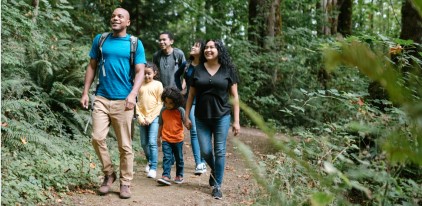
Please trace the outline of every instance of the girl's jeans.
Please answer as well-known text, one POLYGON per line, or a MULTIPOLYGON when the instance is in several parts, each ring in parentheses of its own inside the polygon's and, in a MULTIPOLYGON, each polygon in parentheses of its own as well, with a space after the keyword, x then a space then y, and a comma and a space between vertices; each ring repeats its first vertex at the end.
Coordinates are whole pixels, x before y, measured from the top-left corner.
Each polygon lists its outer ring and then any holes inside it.
POLYGON ((170 143, 166 141, 162 141, 163 162, 163 172, 162 176, 165 176, 171 179, 171 168, 173 164, 175 158, 176 164, 176 176, 180 176, 183 177, 184 171, 183 149, 183 141, 176 143, 170 143))
POLYGON ((190 130, 191 143, 192 149, 193 154, 196 165, 196 166, 201 163, 205 163, 204 159, 202 158, 201 158, 199 142, 198 139, 196 126, 194 113, 195 111, 195 104, 193 104, 191 109, 190 112, 189 117, 192 123, 192 126, 190 130))
POLYGON ((142 147, 151 170, 157 170, 158 155, 157 140, 158 129, 159 127, 158 121, 158 117, 152 121, 150 125, 144 126, 140 126, 140 137, 141 147, 142 147))
POLYGON ((216 119, 200 119, 196 118, 196 125, 201 153, 201 155, 205 160, 211 169, 211 173, 215 179, 216 186, 219 187, 221 186, 224 174, 225 165, 226 145, 227 138, 228 132, 230 125, 231 115, 226 115, 216 119), (214 138, 211 137, 214 136, 214 138))

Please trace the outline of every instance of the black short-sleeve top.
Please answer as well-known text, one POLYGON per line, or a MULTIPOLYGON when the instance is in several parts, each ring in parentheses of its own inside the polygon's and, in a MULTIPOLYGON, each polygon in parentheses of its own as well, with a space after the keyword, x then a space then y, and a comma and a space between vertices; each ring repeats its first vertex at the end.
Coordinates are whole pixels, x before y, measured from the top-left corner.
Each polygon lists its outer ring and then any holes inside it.
POLYGON ((212 76, 208 72, 203 63, 196 66, 194 74, 190 80, 191 86, 196 89, 196 98, 195 117, 201 119, 206 119, 219 118, 225 115, 230 114, 231 106, 229 100, 230 93, 229 92, 232 85, 238 83, 238 78, 234 70, 221 65, 217 72, 212 76))

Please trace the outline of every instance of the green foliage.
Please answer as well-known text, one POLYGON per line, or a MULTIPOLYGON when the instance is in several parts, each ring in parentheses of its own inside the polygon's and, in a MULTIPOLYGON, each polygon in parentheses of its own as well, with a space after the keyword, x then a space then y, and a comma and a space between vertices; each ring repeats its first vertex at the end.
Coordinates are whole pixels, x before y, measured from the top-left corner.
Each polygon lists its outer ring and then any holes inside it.
POLYGON ((419 123, 421 118, 420 106, 420 96, 422 95, 419 88, 413 88, 413 86, 419 86, 420 78, 417 76, 413 76, 415 81, 419 84, 406 84, 405 79, 398 68, 391 65, 390 62, 385 60, 382 55, 378 55, 375 53, 364 44, 359 42, 354 41, 350 43, 343 43, 338 50, 330 50, 326 52, 327 68, 331 69, 340 64, 344 64, 356 67, 370 78, 375 81, 379 82, 388 92, 391 99, 396 105, 400 105, 403 110, 407 114, 405 119, 406 125, 399 125, 399 127, 391 127, 388 132, 390 136, 386 137, 384 144, 384 148, 388 153, 389 158, 395 162, 399 162, 404 163, 408 161, 421 165, 422 161, 419 157, 422 156, 422 137, 420 132, 421 128, 419 123), (361 61, 364 57, 367 61, 361 61))
POLYGON ((422 1, 420 0, 414 0, 410 1, 412 2, 415 8, 419 13, 420 16, 422 16, 422 1))
MULTIPOLYGON (((406 114, 397 108, 391 108, 385 113, 368 103, 357 104, 352 101, 345 101, 342 103, 356 109, 354 115, 349 115, 349 121, 333 123, 307 129, 296 129, 288 140, 280 140, 274 137, 275 131, 268 127, 260 116, 242 104, 241 108, 269 137, 269 145, 273 145, 277 152, 270 154, 261 154, 258 158, 253 156, 249 149, 239 141, 235 141, 241 151, 245 156, 249 166, 253 169, 254 175, 258 183, 262 185, 265 195, 257 200, 259 204, 269 205, 279 203, 283 205, 344 205, 359 204, 376 205, 380 204, 389 205, 395 204, 406 205, 417 205, 422 192, 421 188, 416 186, 421 184, 420 180, 421 174, 420 165, 404 164, 394 165, 393 161, 386 159, 386 153, 378 143, 377 139, 383 139, 389 135, 386 131, 391 128, 405 127, 406 114)), ((337 98, 352 99, 346 93, 337 98)))
POLYGON ((87 113, 78 109, 80 94, 80 90, 84 73, 80 66, 86 64, 87 46, 73 42, 71 33, 78 33, 81 29, 73 23, 70 12, 73 8, 65 1, 40 1, 38 10, 25 1, 11 1, 2 2, 2 41, 3 39, 1 70, 2 85, 1 89, 2 105, 1 117, 2 121, 1 131, 2 169, 2 205, 28 204, 33 205, 53 199, 54 194, 64 192, 76 187, 86 187, 97 181, 98 167, 91 166, 93 153, 89 140, 82 132, 87 118, 87 113))

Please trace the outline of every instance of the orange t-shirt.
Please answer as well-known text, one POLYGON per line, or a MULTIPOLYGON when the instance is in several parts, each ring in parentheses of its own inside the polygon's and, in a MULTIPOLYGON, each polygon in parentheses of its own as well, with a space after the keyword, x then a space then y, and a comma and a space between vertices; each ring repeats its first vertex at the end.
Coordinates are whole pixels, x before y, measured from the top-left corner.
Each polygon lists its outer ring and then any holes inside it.
POLYGON ((184 137, 183 119, 184 117, 184 109, 180 107, 177 109, 171 109, 171 110, 163 108, 161 112, 159 122, 160 126, 162 126, 162 130, 161 137, 162 135, 162 140, 171 143, 177 143, 183 141, 184 137))

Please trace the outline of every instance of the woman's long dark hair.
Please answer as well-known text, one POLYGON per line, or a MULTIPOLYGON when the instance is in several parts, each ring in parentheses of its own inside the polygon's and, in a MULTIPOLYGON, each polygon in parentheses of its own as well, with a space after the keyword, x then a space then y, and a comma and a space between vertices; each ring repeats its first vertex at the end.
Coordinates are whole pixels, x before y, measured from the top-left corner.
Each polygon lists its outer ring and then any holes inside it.
POLYGON ((226 48, 221 40, 215 39, 217 40, 211 39, 209 39, 205 41, 206 42, 202 45, 201 49, 200 62, 203 63, 207 62, 207 61, 204 54, 206 44, 211 41, 214 41, 216 48, 218 52, 218 61, 221 65, 233 70, 235 70, 235 67, 231 60, 230 56, 227 49, 226 48))

